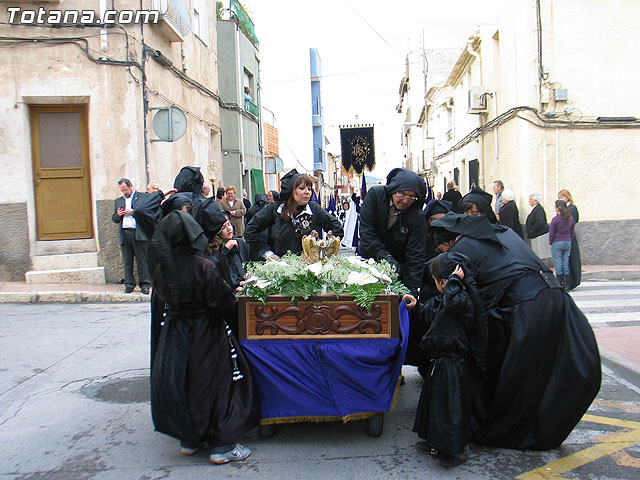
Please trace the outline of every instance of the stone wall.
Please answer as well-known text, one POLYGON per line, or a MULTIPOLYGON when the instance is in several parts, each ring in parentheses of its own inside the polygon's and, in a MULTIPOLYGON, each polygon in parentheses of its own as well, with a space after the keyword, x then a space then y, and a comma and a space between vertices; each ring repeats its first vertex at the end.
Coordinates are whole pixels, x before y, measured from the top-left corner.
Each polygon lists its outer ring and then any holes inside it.
POLYGON ((640 219, 625 220, 579 222, 576 228, 581 254, 582 265, 640 265, 640 242, 640 219))
POLYGON ((26 203, 5 203, 0 205, 0 218, 2 218, 2 227, 0 230, 0 281, 24 281, 24 275, 30 268, 28 225, 27 216, 27 207, 26 203))
POLYGON ((98 200, 96 203, 96 210, 98 229, 99 248, 98 259, 99 266, 105 266, 105 275, 107 283, 119 283, 124 276, 120 252, 118 224, 114 223, 111 218, 114 210, 114 200, 98 200))

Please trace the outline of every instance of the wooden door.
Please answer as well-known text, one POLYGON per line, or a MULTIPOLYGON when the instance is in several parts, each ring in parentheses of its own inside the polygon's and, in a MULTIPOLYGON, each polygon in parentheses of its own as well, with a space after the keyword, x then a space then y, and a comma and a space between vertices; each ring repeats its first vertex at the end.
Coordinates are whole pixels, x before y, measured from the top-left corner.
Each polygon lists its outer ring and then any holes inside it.
POLYGON ((87 109, 85 105, 52 105, 48 106, 30 106, 30 114, 33 172, 37 225, 37 240, 81 239, 92 237, 92 213, 90 191, 87 120, 87 109))

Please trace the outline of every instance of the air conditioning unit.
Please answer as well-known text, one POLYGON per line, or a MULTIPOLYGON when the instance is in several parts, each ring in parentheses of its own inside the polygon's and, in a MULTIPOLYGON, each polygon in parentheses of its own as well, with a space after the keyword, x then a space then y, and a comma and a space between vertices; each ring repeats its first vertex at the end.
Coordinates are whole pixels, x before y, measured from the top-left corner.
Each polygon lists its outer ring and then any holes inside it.
POLYGON ((153 9, 158 11, 160 14, 159 22, 155 25, 171 43, 184 42, 185 37, 191 32, 190 18, 188 10, 184 0, 153 0, 152 5, 153 9))
POLYGON ((468 92, 468 113, 473 114, 483 113, 487 113, 487 92, 483 86, 472 86, 468 92))

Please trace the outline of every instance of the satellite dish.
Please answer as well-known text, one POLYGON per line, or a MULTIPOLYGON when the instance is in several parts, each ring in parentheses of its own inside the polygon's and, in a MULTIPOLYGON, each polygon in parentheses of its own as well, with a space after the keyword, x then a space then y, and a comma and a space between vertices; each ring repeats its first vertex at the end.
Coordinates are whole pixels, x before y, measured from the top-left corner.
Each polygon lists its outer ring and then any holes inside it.
POLYGON ((164 107, 156 108, 157 111, 153 118, 153 130, 158 138, 156 139, 152 139, 151 142, 156 142, 160 141, 171 142, 178 140, 185 134, 187 126, 187 120, 185 115, 179 108, 171 106, 173 107, 164 107))
POLYGON ((275 174, 280 173, 283 169, 283 162, 281 158, 276 156, 277 157, 270 157, 265 160, 265 173, 270 174, 275 174))

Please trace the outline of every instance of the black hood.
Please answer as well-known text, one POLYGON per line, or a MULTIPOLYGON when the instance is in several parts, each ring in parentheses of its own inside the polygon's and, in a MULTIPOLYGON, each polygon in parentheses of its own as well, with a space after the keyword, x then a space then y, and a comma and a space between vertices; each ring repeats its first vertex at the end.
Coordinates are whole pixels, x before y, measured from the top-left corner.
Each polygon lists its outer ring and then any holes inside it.
POLYGON ((429 202, 423 212, 427 220, 430 216, 442 213, 446 214, 447 213, 453 210, 453 203, 449 201, 436 199, 429 202))
POLYGON ((179 210, 185 205, 191 208, 193 204, 193 195, 188 192, 179 192, 171 195, 161 204, 162 211, 164 216, 165 216, 172 212, 172 211, 179 210))
POLYGON ((470 202, 475 204, 481 212, 487 216, 489 222, 496 224, 497 223, 497 219, 491 205, 493 196, 476 186, 474 186, 471 191, 462 197, 458 204, 460 208, 465 201, 470 202))
POLYGON ((227 218, 219 207, 216 200, 213 198, 207 198, 203 203, 197 215, 196 220, 205 232, 205 234, 210 241, 217 233, 219 233, 222 227, 227 220, 227 218))
POLYGON ((448 232, 466 236, 481 240, 489 240, 499 244, 501 243, 496 235, 496 230, 498 227, 491 224, 486 216, 473 216, 448 212, 445 216, 433 221, 430 227, 434 232, 434 237, 438 229, 442 229, 448 232))
POLYGON ((195 195, 200 195, 202 192, 202 188, 204 181, 202 174, 200 171, 200 167, 185 166, 179 172, 174 181, 174 187, 180 192, 191 192, 195 195))
POLYGON ((268 203, 268 195, 265 193, 256 193, 254 197, 254 205, 258 205, 261 208, 268 203))
POLYGON ((297 171, 296 169, 291 169, 286 175, 281 178, 281 190, 279 196, 279 201, 283 202, 287 200, 291 196, 294 184, 297 177, 301 175, 297 171))
POLYGON ((386 192, 390 195, 397 192, 409 190, 415 192, 418 199, 410 207, 415 207, 416 206, 421 209, 424 203, 426 192, 426 185, 423 179, 414 172, 404 168, 395 168, 387 175, 387 183, 384 188, 386 192))

